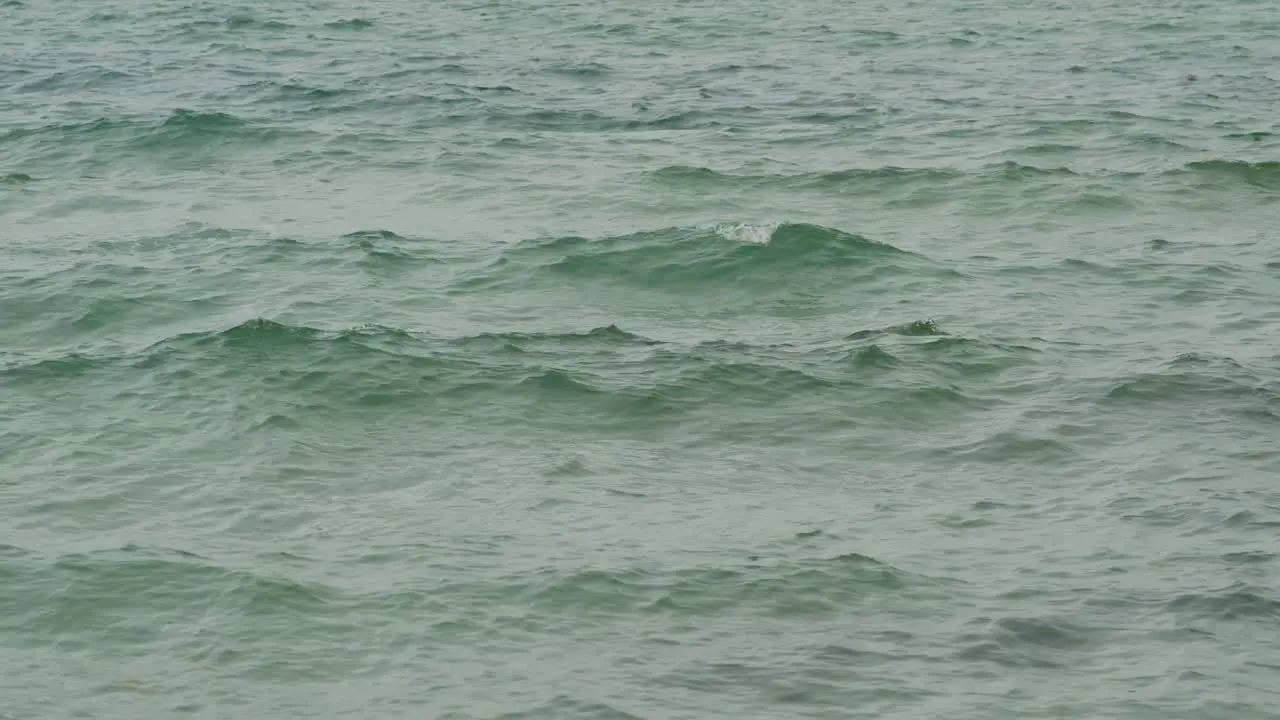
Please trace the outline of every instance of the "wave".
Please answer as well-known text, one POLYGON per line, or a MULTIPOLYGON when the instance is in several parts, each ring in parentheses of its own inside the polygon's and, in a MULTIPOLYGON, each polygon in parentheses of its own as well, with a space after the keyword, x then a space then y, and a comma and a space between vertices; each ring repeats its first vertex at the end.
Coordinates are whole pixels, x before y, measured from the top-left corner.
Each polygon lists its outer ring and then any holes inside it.
MULTIPOLYGON (((266 100, 289 101, 304 101, 308 103, 319 101, 327 101, 340 97, 356 94, 356 91, 344 87, 334 88, 325 88, 296 82, 282 82, 262 80, 240 86, 236 90, 237 94, 251 94, 266 100)), ((331 110, 336 109, 331 105, 326 105, 323 109, 331 110)))
POLYGON ((1023 180, 1064 177, 1079 177, 1078 173, 1066 167, 1051 167, 1047 168, 1019 163, 1014 161, 1006 161, 993 168, 989 168, 987 172, 997 172, 1002 176, 1009 179, 1023 180))
POLYGON ((1259 162, 1220 160, 1191 162, 1185 166, 1186 170, 1206 178, 1223 179, 1269 190, 1280 190, 1280 162, 1273 161, 1259 162))
POLYGON ((342 404, 385 406, 428 399, 455 400, 465 405, 484 397, 531 401, 541 406, 569 402, 610 414, 678 413, 715 400, 736 402, 773 401, 851 384, 850 379, 824 375, 818 368, 791 368, 767 362, 736 361, 714 354, 667 347, 610 325, 582 333, 492 334, 442 339, 378 325, 331 331, 256 319, 223 331, 185 335, 154 347, 151 353, 169 360, 192 357, 191 349, 220 367, 241 366, 254 359, 263 361, 256 374, 287 394, 297 391, 320 394, 342 404), (621 355, 627 349, 649 349, 642 355, 621 355))
MULTIPOLYGON (((413 409, 427 403, 439 411, 483 417, 487 402, 498 408, 524 407, 525 417, 555 422, 581 422, 580 416, 597 418, 601 427, 623 426, 640 418, 722 412, 723 407, 768 407, 806 413, 817 397, 827 406, 843 404, 860 417, 890 412, 913 421, 977 407, 974 400, 949 386, 948 375, 987 371, 985 365, 1010 366, 1026 358, 993 357, 1001 352, 985 345, 967 354, 940 354, 935 342, 956 342, 950 337, 892 347, 861 340, 843 339, 815 346, 760 345, 708 342, 691 345, 656 340, 610 325, 579 332, 493 333, 448 337, 381 325, 326 329, 255 318, 224 329, 180 334, 132 351, 106 355, 71 354, 52 358, 16 358, 0 368, 0 385, 33 387, 85 377, 146 377, 150 390, 162 394, 171 384, 189 388, 194 376, 203 385, 251 387, 283 407, 413 409)), ((294 424, 283 410, 277 427, 294 424)))
POLYGON ((820 615, 845 612, 850 605, 875 596, 896 596, 941 593, 938 580, 908 572, 868 556, 852 552, 839 555, 773 564, 759 560, 739 567, 699 568, 660 572, 645 569, 591 570, 569 573, 547 572, 520 591, 532 605, 552 611, 590 614, 645 613, 714 614, 750 608, 776 616, 820 615))
POLYGON ((941 454, 951 459, 996 465, 1005 465, 1015 461, 1036 467, 1066 464, 1077 455, 1076 449, 1066 443, 1051 437, 1038 437, 1015 431, 1001 431, 975 442, 942 449, 941 454))
POLYGON ((141 146, 167 146, 219 142, 231 139, 269 140, 276 135, 272 128, 245 120, 229 113, 217 112, 203 112, 182 108, 175 110, 164 120, 141 135, 136 142, 141 146))
MULTIPOLYGON (((696 110, 677 111, 649 116, 648 106, 635 107, 636 115, 630 116, 601 112, 589 109, 546 109, 519 111, 488 103, 478 102, 479 98, 468 96, 462 111, 448 111, 439 113, 410 125, 414 129, 434 128, 444 124, 462 124, 479 123, 488 129, 502 129, 518 132, 534 131, 576 133, 678 131, 719 128, 766 123, 759 108, 749 105, 712 111, 696 110)), ((431 104, 445 105, 449 99, 432 98, 419 98, 431 104)))
POLYGON ((766 290, 814 282, 818 276, 837 277, 846 284, 907 272, 938 270, 922 256, 854 234, 806 223, 780 223, 775 225, 720 224, 699 228, 671 228, 595 240, 576 236, 526 242, 513 247, 484 269, 471 273, 460 282, 459 290, 550 281, 555 283, 604 281, 671 290, 708 291, 731 285, 766 290))
POLYGON ((1276 133, 1264 131, 1253 131, 1249 132, 1231 133, 1225 135, 1226 138, 1233 139, 1248 139, 1255 142, 1260 142, 1269 138, 1275 137, 1276 133))
MULTIPOLYGON (((723 171, 701 166, 671 165, 644 173, 650 182, 670 189, 711 188, 744 191, 777 189, 845 193, 861 198, 887 196, 894 202, 920 203, 949 202, 987 188, 1000 188, 1001 198, 1010 190, 1022 187, 1051 190, 1050 200, 1082 203, 1085 209, 1098 205, 1128 207, 1124 197, 1108 184, 1113 181, 1140 178, 1144 173, 1125 171, 1095 171, 1084 173, 1064 166, 1042 165, 1007 160, 974 168, 890 166, 796 173, 754 173, 723 171)), ((1024 203, 1030 197, 1014 198, 1024 203)))
POLYGON ((1033 667, 1050 669, 1065 667, 1073 663, 1075 654, 1092 650, 1097 644, 1096 631, 1057 617, 1020 617, 1012 616, 992 620, 984 618, 971 622, 985 626, 981 631, 963 633, 954 639, 964 647, 957 654, 958 659, 968 662, 987 662, 1007 667, 1033 667))
POLYGON ((233 348, 244 345, 260 348, 276 349, 317 342, 344 344, 366 347, 368 342, 418 342, 438 348, 470 348, 493 349, 496 345, 518 350, 549 345, 575 345, 592 344, 601 346, 654 345, 659 343, 611 325, 577 333, 485 333, 469 336, 442 338, 395 327, 371 324, 336 330, 327 330, 301 325, 292 325, 261 318, 255 318, 222 331, 192 333, 175 337, 152 347, 159 347, 177 342, 191 342, 197 344, 218 344, 233 348))
POLYGON ((451 342, 460 346, 483 345, 518 352, 527 352, 541 350, 551 347, 578 347, 584 345, 600 345, 608 347, 652 347, 663 343, 624 330, 616 325, 611 325, 592 329, 584 333, 484 333, 474 336, 456 339, 451 342))
POLYGON ((1105 398, 1107 402, 1131 406, 1141 403, 1162 402, 1182 403, 1190 399, 1209 401, 1235 399, 1255 399, 1263 401, 1280 399, 1280 390, 1271 387, 1257 374, 1233 359, 1204 353, 1185 353, 1168 362, 1159 370, 1132 375, 1111 388, 1105 398))
POLYGON ((1269 622, 1280 619, 1280 597, 1267 589, 1238 582, 1232 585, 1208 592, 1183 594, 1169 601, 1165 607, 1166 611, 1179 615, 1218 620, 1237 620, 1255 618, 1269 622))
POLYGON ((193 149, 208 149, 215 145, 223 152, 229 144, 253 146, 275 141, 284 135, 306 131, 286 130, 270 124, 247 120, 227 113, 198 111, 179 107, 161 120, 146 118, 101 118, 86 122, 48 124, 37 127, 14 129, 0 135, 0 148, 10 145, 26 145, 32 151, 28 157, 31 161, 64 158, 70 147, 87 146, 101 152, 122 153, 133 152, 166 155, 184 162, 193 149))
POLYGON ((913 337, 946 335, 934 320, 919 321, 877 329, 858 331, 848 336, 851 339, 863 339, 888 334, 913 337))
POLYGON ((649 172, 649 177, 659 184, 671 186, 713 186, 745 189, 774 187, 803 190, 843 190, 860 194, 892 192, 903 189, 949 183, 965 177, 965 172, 949 168, 907 168, 892 166, 877 168, 864 168, 791 174, 742 174, 695 166, 673 165, 649 172))
POLYGON ((58 635, 69 632, 81 640, 86 635, 96 635, 120 642, 146 642, 154 640, 160 628, 152 621, 158 616, 179 623, 193 612, 204 613, 212 601, 227 611, 252 615, 295 615, 302 617, 315 613, 341 597, 333 589, 319 584, 268 574, 259 569, 226 567, 205 557, 181 550, 126 545, 122 548, 62 556, 52 560, 34 561, 28 558, 21 569, 23 586, 44 598, 23 615, 22 632, 58 635), (121 609, 129 609, 135 619, 121 623, 121 609), (136 589, 141 581, 148 590, 140 597, 136 589), (141 602, 149 612, 135 613, 141 602))
POLYGON ((132 74, 103 66, 94 65, 70 70, 55 71, 24 82, 12 88, 11 92, 26 93, 67 92, 81 91, 89 89, 104 89, 114 85, 118 86, 128 82, 136 82, 137 78, 132 74))
POLYGON ((552 74, 573 78, 594 81, 608 76, 614 72, 614 68, 599 62, 590 61, 581 63, 565 62, 554 62, 536 71, 530 70, 520 74, 530 74, 534 72, 548 72, 552 74))
POLYGON ((100 118, 91 121, 59 124, 48 124, 32 128, 14 128, 0 135, 0 148, 6 144, 29 139, 48 139, 56 141, 67 141, 76 140, 80 136, 99 137, 106 136, 119 129, 130 130, 147 126, 136 121, 118 120, 100 118))
POLYGON ((239 13, 227 17, 223 23, 227 29, 234 30, 259 29, 266 30, 285 30, 292 29, 296 26, 286 22, 275 20, 264 20, 249 14, 239 13))
MULTIPOLYGON (((514 709, 499 716, 505 720, 540 720, 545 719, 574 720, 643 720, 644 716, 636 715, 601 700, 594 700, 560 693, 549 700, 514 709)), ((469 713, 457 713, 449 712, 439 716, 440 720, 467 720, 474 716, 469 713)))
POLYGON ((350 19, 338 20, 325 23, 324 27, 328 29, 345 30, 363 30, 374 26, 374 21, 362 18, 352 18, 350 19))
POLYGON ((432 244, 420 239, 409 238, 387 230, 349 232, 341 238, 346 244, 345 249, 357 252, 356 264, 368 271, 382 273, 394 273, 413 272, 424 267, 444 264, 446 260, 432 244))

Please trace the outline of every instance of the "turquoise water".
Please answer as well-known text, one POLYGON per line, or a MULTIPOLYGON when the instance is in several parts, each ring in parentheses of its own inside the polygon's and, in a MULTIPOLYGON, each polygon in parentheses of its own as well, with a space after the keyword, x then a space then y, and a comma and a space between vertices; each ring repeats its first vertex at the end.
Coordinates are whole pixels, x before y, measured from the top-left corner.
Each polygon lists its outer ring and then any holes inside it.
POLYGON ((1280 8, 1273 3, 1130 0, 759 4, 736 0, 383 2, 156 3, 0 1, 0 545, 0 719, 69 718, 950 718, 1280 718, 1280 340, 1280 8))

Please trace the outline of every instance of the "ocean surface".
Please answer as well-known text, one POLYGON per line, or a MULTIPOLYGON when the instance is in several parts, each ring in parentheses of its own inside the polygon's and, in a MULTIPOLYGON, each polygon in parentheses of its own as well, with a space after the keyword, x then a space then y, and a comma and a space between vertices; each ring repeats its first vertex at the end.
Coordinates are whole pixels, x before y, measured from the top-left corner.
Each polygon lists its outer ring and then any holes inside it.
POLYGON ((1280 717, 1280 4, 1264 0, 948 0, 764 3, 736 0, 198 1, 0 1, 0 720, 228 718, 651 720, 824 718, 1261 720, 1280 717))

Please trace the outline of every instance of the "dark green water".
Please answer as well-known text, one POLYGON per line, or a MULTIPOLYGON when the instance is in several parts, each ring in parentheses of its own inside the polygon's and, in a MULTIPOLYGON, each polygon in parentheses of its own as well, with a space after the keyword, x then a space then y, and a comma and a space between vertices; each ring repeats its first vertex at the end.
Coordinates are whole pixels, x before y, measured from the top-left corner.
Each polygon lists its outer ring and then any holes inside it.
POLYGON ((739 0, 376 2, 278 0, 272 3, 0 1, 0 719, 85 718, 646 718, 1232 719, 1280 718, 1280 65, 1280 7, 1267 1, 743 2, 739 0))

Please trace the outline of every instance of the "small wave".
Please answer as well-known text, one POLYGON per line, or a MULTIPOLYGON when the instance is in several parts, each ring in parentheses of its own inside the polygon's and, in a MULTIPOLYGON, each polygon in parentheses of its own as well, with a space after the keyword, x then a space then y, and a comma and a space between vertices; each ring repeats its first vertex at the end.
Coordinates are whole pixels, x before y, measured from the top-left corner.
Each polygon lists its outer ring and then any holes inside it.
POLYGON ((33 128, 14 128, 0 136, 0 146, 10 142, 31 139, 42 139, 47 137, 56 143, 74 140, 81 136, 104 136, 114 131, 136 127, 137 123, 126 121, 101 118, 92 121, 63 124, 48 124, 33 128))
POLYGON ((15 142, 29 143, 37 156, 63 159, 69 146, 91 149, 102 152, 118 153, 122 150, 169 156, 180 163, 192 162, 192 148, 209 150, 217 143, 219 151, 224 149, 229 141, 253 144, 275 140, 282 132, 273 126, 250 122, 229 114, 216 112, 208 113, 179 108, 159 122, 141 118, 119 119, 102 118, 80 123, 44 125, 36 128, 16 129, 0 136, 0 147, 15 142))
POLYGON ((361 18, 351 18, 353 19, 338 20, 325 23, 324 27, 328 29, 345 30, 363 30, 374 26, 374 21, 361 18))
POLYGON ((773 63, 761 62, 744 65, 736 63, 721 63, 713 65, 704 71, 709 74, 729 74, 736 73, 746 70, 785 70, 786 66, 773 63))
MULTIPOLYGON (((671 165, 647 172, 654 183, 670 187, 715 187, 739 190, 774 188, 855 194, 859 197, 885 195, 898 201, 907 199, 928 204, 942 201, 951 194, 936 192, 966 181, 976 187, 1012 184, 1038 185, 1055 184, 1064 179, 1076 180, 1095 179, 1067 197, 1067 203, 1086 209, 1130 206, 1127 197, 1111 186, 1110 181, 1130 180, 1142 177, 1144 173, 1112 171, 1084 174, 1065 166, 1045 166, 1011 160, 966 169, 943 167, 905 167, 851 168, 842 170, 783 174, 733 172, 692 165, 671 165)), ((1077 148, 1073 146, 1037 145, 1023 151, 1029 154, 1061 154, 1077 148)))
POLYGON ((958 391, 956 378, 996 371, 1027 361, 1026 355, 1000 346, 948 336, 886 334, 800 346, 670 342, 652 339, 614 325, 558 332, 497 332, 451 337, 386 325, 328 328, 258 317, 218 327, 181 333, 146 345, 95 356, 29 357, 0 368, 0 384, 28 382, 51 387, 71 377, 128 375, 144 379, 149 393, 196 386, 253 388, 265 405, 262 413, 245 421, 243 432, 296 430, 320 413, 368 409, 418 412, 424 407, 480 422, 509 422, 514 415, 526 422, 580 427, 585 421, 604 431, 654 427, 653 419, 677 420, 724 416, 726 408, 769 408, 780 413, 807 413, 817 406, 845 406, 863 420, 881 417, 900 423, 954 422, 957 416, 991 404, 958 391), (310 407, 309 416, 296 413, 296 407, 310 407))
POLYGON ((608 35, 632 35, 636 33, 637 27, 634 23, 593 23, 575 28, 575 32, 603 34, 608 35))
POLYGON ((586 80, 593 80, 605 77, 612 73, 613 69, 608 65, 597 62, 587 62, 583 63, 555 63, 542 68, 541 71, 562 76, 586 80))
POLYGON ((1252 371, 1232 359, 1200 353, 1188 353, 1180 355, 1167 363, 1163 370, 1138 374, 1124 380, 1110 390, 1105 398, 1109 401, 1129 404, 1139 402, 1181 402, 1194 398, 1247 398, 1274 395, 1252 371))
POLYGON ((349 94, 352 92, 342 88, 333 89, 311 86, 294 82, 284 83, 269 81, 260 81, 242 87, 240 92, 259 92, 280 100, 305 100, 310 101, 331 99, 349 94))
POLYGON ((924 266, 925 260, 913 254, 851 233, 803 223, 721 224, 706 228, 674 228, 592 240, 578 236, 522 243, 477 275, 463 280, 463 286, 525 283, 551 273, 560 285, 565 277, 583 281, 630 282, 653 288, 700 290, 736 284, 767 290, 770 286, 795 287, 798 272, 809 272, 810 283, 820 274, 839 273, 846 284, 904 270, 904 262, 924 266))
POLYGON ((47 358, 28 358, 19 356, 0 364, 0 379, 21 380, 36 380, 40 379, 63 380, 74 378, 95 369, 99 364, 110 360, 74 352, 59 357, 47 358))
POLYGON ((467 92, 481 93, 516 94, 522 95, 527 93, 525 93, 512 86, 504 84, 496 85, 486 85, 455 83, 444 82, 441 86, 467 92))
POLYGON ((914 337, 923 337, 945 335, 937 323, 931 319, 922 321, 915 321, 873 330, 864 330, 855 332, 848 336, 849 339, 859 340, 887 334, 914 337))
POLYGON ((229 29, 234 30, 253 29, 276 30, 284 30, 293 28, 294 26, 286 22, 274 20, 263 20, 248 14, 236 14, 227 18, 223 24, 229 29))
POLYGON ((1040 155, 1070 154, 1078 152, 1083 148, 1079 145, 1060 143, 1043 143, 1041 144, 1031 145, 1024 148, 1020 148, 1019 151, 1027 154, 1040 155))
POLYGON ((832 187, 839 188, 853 185, 859 191, 878 188, 887 189, 900 185, 909 184, 948 182, 963 177, 964 172, 951 168, 911 168, 895 166, 886 166, 877 168, 855 168, 815 174, 802 175, 796 178, 802 186, 815 187, 832 187))
POLYGON ((488 333, 456 339, 454 343, 464 347, 475 344, 499 345, 507 349, 523 351, 549 346, 556 346, 588 344, 601 344, 605 346, 654 346, 662 343, 624 330, 615 325, 596 328, 584 333, 488 333))
POLYGON ((1248 139, 1255 142, 1260 142, 1271 137, 1275 137, 1275 133, 1264 131, 1252 131, 1254 132, 1230 133, 1224 136, 1230 139, 1248 139))
POLYGON ((1031 436, 1020 432, 1002 431, 974 443, 945 449, 946 454, 961 459, 994 464, 1003 464, 1011 462, 1023 462, 1035 465, 1054 465, 1067 463, 1076 453, 1075 449, 1063 442, 1053 438, 1031 436))
POLYGON ((708 184, 742 187, 755 187, 773 184, 800 189, 812 189, 849 190, 864 194, 952 181, 965 175, 962 171, 948 168, 907 168, 892 166, 877 168, 855 168, 835 171, 792 174, 772 174, 750 175, 718 171, 705 167, 672 165, 651 172, 651 178, 663 183, 708 184))
POLYGON ((1270 564, 1280 558, 1276 553, 1259 550, 1245 551, 1225 553, 1220 556, 1223 561, 1232 565, 1270 564))
POLYGON ((478 120, 490 127, 509 129, 524 132, 532 130, 576 133, 674 131, 718 128, 733 124, 749 123, 760 116, 760 109, 753 106, 720 109, 715 111, 689 110, 648 117, 646 108, 639 108, 639 117, 608 114, 588 109, 543 109, 527 111, 505 110, 497 106, 486 104, 470 108, 468 112, 448 114, 434 117, 430 122, 434 126, 442 123, 470 123, 478 120))
POLYGON ((132 546, 64 556, 46 566, 32 569, 25 579, 28 587, 44 585, 44 600, 23 618, 24 632, 92 634, 126 642, 140 642, 152 639, 157 631, 156 616, 171 622, 183 622, 193 610, 198 614, 215 605, 224 611, 258 615, 286 613, 304 615, 316 611, 338 597, 331 589, 311 583, 266 574, 259 571, 222 566, 209 559, 183 550, 132 546), (127 609, 134 620, 122 623, 120 609, 127 609), (136 589, 142 585, 148 590, 140 595, 136 589), (144 605, 147 612, 137 612, 144 605))
POLYGON ((516 350, 551 350, 568 347, 596 346, 602 348, 657 345, 658 343, 612 325, 580 333, 490 333, 454 338, 435 338, 400 328, 371 324, 341 329, 324 329, 284 323, 257 317, 222 330, 189 332, 159 341, 136 351, 110 355, 92 355, 74 353, 52 358, 20 358, 0 367, 0 376, 17 374, 54 378, 81 374, 106 366, 118 364, 153 366, 166 359, 175 359, 187 349, 215 347, 230 351, 250 350, 275 352, 303 348, 378 352, 410 359, 425 359, 432 355, 449 356, 449 349, 472 351, 479 347, 488 350, 503 346, 516 350))
POLYGON ((1280 190, 1280 161, 1255 162, 1214 160, 1189 163, 1186 168, 1192 172, 1209 177, 1222 178, 1269 190, 1280 190))
POLYGON ((672 614, 714 614, 754 607, 776 616, 839 614, 870 597, 926 591, 934 582, 856 552, 832 557, 774 564, 756 563, 740 567, 706 568, 660 572, 639 569, 586 571, 567 574, 550 574, 527 590, 530 601, 553 611, 609 615, 633 612, 672 614))
POLYGON ((248 123, 232 114, 218 112, 200 112, 188 109, 178 108, 160 124, 159 129, 164 130, 184 132, 206 132, 245 127, 248 123))
POLYGON ((968 662, 978 661, 989 662, 1008 667, 1060 668, 1069 665, 1077 654, 1091 650, 1096 643, 1094 630, 1057 618, 1007 617, 994 620, 982 619, 970 623, 986 625, 981 632, 964 634, 955 639, 965 647, 958 653, 958 658, 968 662))
POLYGON ((402 236, 388 230, 355 231, 342 237, 352 249, 364 252, 357 262, 367 270, 385 273, 412 272, 428 265, 435 265, 444 262, 427 243, 402 236))
POLYGON ((1235 620, 1251 618, 1267 619, 1273 621, 1280 618, 1280 598, 1265 589, 1243 583, 1237 583, 1230 586, 1208 592, 1183 594, 1168 602, 1165 609, 1171 613, 1222 620, 1235 620))
POLYGON ((1046 168, 1018 163, 1013 161, 1006 161, 999 166, 1004 176, 1011 179, 1024 179, 1048 177, 1062 177, 1077 176, 1076 172, 1064 167, 1046 168))
POLYGON ((899 358, 876 345, 872 344, 852 351, 849 358, 854 367, 860 369, 890 369, 898 366, 902 363, 899 358))
POLYGON ((721 173, 706 167, 679 165, 673 165, 664 167, 650 173, 653 179, 666 183, 684 183, 695 184, 726 183, 736 181, 738 177, 725 173, 721 173))
POLYGON ((204 346, 215 345, 233 349, 241 347, 250 347, 258 349, 279 349, 291 346, 305 345, 310 341, 321 339, 342 337, 342 333, 327 332, 309 327, 284 324, 263 318, 254 318, 222 331, 190 333, 158 344, 153 348, 188 343, 194 346, 204 346))
MULTIPOLYGON (((597 700, 589 700, 568 695, 557 695, 551 700, 526 707, 517 707, 500 716, 503 720, 534 720, 540 718, 611 720, 644 720, 644 716, 635 715, 607 703, 597 700)), ((471 715, 448 715, 441 716, 440 720, 463 720, 471 715)))
POLYGON ((13 92, 43 92, 84 90, 90 88, 101 89, 122 81, 127 82, 136 80, 135 75, 103 66, 91 66, 70 70, 56 71, 25 82, 13 88, 13 92))
POLYGON ((814 368, 802 368, 760 363, 720 361, 701 364, 655 386, 652 392, 667 403, 692 407, 718 399, 731 399, 734 404, 768 404, 799 395, 819 395, 828 391, 864 387, 863 381, 844 373, 820 373, 814 368))
POLYGON ((342 236, 346 240, 354 241, 364 246, 368 246, 375 242, 388 241, 403 241, 407 239, 392 231, 383 229, 369 230, 355 231, 342 236))

